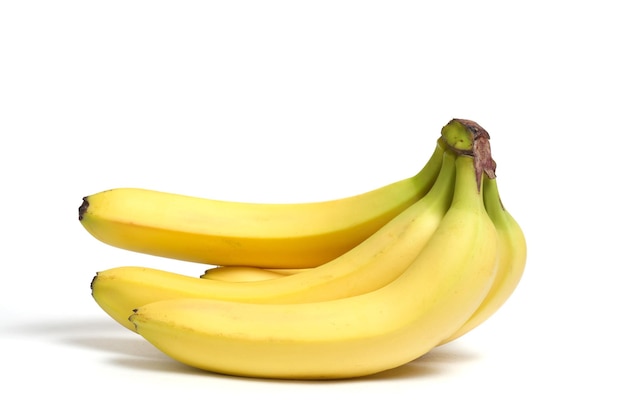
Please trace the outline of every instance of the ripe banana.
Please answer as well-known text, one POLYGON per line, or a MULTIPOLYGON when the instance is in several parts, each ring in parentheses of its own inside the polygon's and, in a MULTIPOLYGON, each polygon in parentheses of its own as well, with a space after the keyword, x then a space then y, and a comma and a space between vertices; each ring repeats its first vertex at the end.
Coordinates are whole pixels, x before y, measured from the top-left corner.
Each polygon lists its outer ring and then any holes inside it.
POLYGON ((258 204, 212 200, 141 189, 122 188, 105 191, 84 198, 79 210, 79 218, 85 229, 97 239, 112 246, 143 253, 181 260, 214 265, 254 266, 269 268, 307 268, 321 265, 350 250, 427 193, 435 181, 441 165, 443 147, 439 141, 435 150, 423 169, 414 176, 363 194, 333 201, 292 204, 258 204))
MULTIPOLYGON (((206 270, 205 273, 200 276, 201 279, 206 279, 227 282, 254 282, 261 281, 283 277, 287 275, 293 275, 290 273, 281 273, 274 269, 269 269, 247 266, 218 266, 206 270)), ((287 269, 284 271, 304 271, 308 269, 287 269)))
POLYGON ((355 377, 379 372, 402 365, 426 353, 461 327, 478 307, 491 287, 496 271, 499 253, 496 228, 485 211, 481 189, 477 189, 473 157, 459 156, 456 160, 456 182, 452 204, 432 237, 406 270, 386 286, 360 295, 328 301, 298 304, 261 304, 205 299, 173 299, 155 302, 137 308, 130 318, 138 333, 170 357, 192 366, 220 373, 269 378, 327 379, 355 377))
POLYGON ((277 269, 269 268, 264 268, 249 266, 217 266, 208 269, 199 277, 203 279, 210 279, 222 281, 237 282, 241 282, 260 281, 279 277, 292 275, 310 270, 311 268, 281 268, 277 269))
POLYGON ((520 281, 525 267, 527 248, 523 232, 519 225, 509 212, 504 208, 498 191, 496 179, 486 178, 484 184, 484 203, 488 214, 495 226, 498 234, 500 257, 497 274, 493 284, 484 301, 463 326, 445 340, 441 344, 447 343, 460 337, 484 322, 498 310, 512 294, 520 281))
POLYGON ((136 307, 156 301, 179 298, 203 298, 239 301, 249 303, 301 303, 337 299, 373 291, 388 284, 404 272, 420 253, 436 230, 450 206, 453 197, 457 155, 449 151, 444 153, 440 172, 435 183, 427 195, 405 210, 356 247, 326 264, 289 275, 267 280, 247 282, 228 282, 206 279, 201 279, 154 269, 135 267, 119 267, 99 272, 92 282, 92 295, 101 308, 122 325, 132 328, 127 318, 136 307))

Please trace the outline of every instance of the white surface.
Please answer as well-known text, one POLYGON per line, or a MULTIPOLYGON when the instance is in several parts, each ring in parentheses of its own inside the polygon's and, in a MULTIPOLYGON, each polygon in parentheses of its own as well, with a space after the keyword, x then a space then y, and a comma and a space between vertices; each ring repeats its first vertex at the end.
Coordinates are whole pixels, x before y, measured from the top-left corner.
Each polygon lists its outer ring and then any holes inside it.
POLYGON ((323 1, 135 2, 3 2, 0 8, 0 117, 2 198, 0 239, 4 249, 0 299, 0 380, 4 386, 0 414, 19 416, 46 409, 70 415, 131 415, 135 413, 220 414, 325 415, 372 413, 388 415, 450 415, 461 412, 488 416, 569 415, 625 416, 623 396, 624 354, 624 233, 623 172, 625 69, 623 54, 624 26, 619 2, 428 2, 323 1), (349 196, 411 175, 424 164, 443 125, 452 117, 473 118, 490 132, 504 202, 525 229, 530 249, 527 270, 518 291, 495 317, 469 335, 402 368, 366 379, 338 382, 283 382, 241 379, 198 372, 171 361, 135 335, 112 322, 91 300, 89 283, 96 270, 136 263, 199 275, 204 267, 120 251, 93 240, 77 222, 77 209, 84 195, 119 186, 138 186, 216 198, 253 201, 304 201, 349 196))

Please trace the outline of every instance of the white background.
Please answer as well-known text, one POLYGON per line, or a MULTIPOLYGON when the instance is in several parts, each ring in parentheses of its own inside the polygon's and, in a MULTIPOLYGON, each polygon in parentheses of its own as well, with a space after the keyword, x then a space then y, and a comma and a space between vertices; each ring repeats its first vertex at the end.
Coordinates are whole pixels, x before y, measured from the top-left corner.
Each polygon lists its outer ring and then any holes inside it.
POLYGON ((625 83, 623 7, 616 1, 528 1, 521 3, 486 1, 105 1, 4 1, 0 7, 0 115, 2 203, 1 209, 2 276, 0 294, 0 377, 3 387, 1 415, 31 415, 42 407, 69 415, 131 415, 135 413, 220 414, 325 415, 376 413, 380 415, 451 415, 462 412, 487 416, 568 415, 624 416, 624 357, 624 208, 625 83), (361 380, 333 382, 283 382, 235 378, 200 372, 175 363, 138 337, 110 320, 91 299, 89 285, 95 271, 130 263, 198 275, 205 267, 122 251, 97 242, 78 224, 77 210, 83 196, 114 187, 136 186, 221 199, 278 202, 330 199, 360 193, 416 173, 431 153, 441 127, 454 117, 474 119, 490 132, 503 202, 523 226, 530 247, 527 269, 518 290, 497 315, 472 333, 401 368, 361 380))

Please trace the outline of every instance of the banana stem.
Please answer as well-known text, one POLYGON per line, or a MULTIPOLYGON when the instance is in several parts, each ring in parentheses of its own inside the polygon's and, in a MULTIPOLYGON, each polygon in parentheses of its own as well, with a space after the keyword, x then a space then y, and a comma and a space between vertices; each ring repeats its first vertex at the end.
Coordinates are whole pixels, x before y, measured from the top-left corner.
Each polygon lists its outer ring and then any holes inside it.
POLYGON ((482 180, 482 174, 485 173, 489 179, 495 179, 496 162, 492 159, 490 144, 490 137, 487 131, 475 122, 467 119, 452 119, 447 125, 442 128, 442 137, 448 148, 457 153, 470 156, 474 158, 474 165, 476 176, 477 187, 480 192, 482 180))

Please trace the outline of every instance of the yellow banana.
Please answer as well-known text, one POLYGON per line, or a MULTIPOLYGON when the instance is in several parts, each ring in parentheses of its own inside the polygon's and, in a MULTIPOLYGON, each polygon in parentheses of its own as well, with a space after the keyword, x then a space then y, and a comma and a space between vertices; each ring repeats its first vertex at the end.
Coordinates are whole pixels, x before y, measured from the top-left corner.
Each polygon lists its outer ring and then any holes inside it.
POLYGON ((419 254, 436 230, 450 205, 454 191, 456 154, 445 152, 440 174, 428 194, 401 213, 356 247, 328 263, 292 275, 254 282, 228 282, 195 278, 156 269, 136 267, 119 267, 99 272, 92 282, 92 294, 97 303, 114 319, 128 328, 133 328, 127 319, 134 308, 155 301, 178 298, 206 298, 238 301, 250 303, 301 303, 341 298, 373 291, 391 282, 403 272, 419 254))
POLYGON ((497 273, 492 286, 485 299, 466 323, 459 329, 440 344, 447 343, 465 334, 485 321, 497 311, 513 293, 521 278, 525 267, 527 251, 525 238, 522 230, 517 222, 502 204, 497 186, 496 179, 486 178, 484 184, 484 201, 487 212, 494 224, 498 234, 500 253, 500 259, 497 273))
POLYGON ((443 149, 440 142, 423 169, 414 176, 363 194, 331 201, 293 204, 259 204, 221 201, 140 189, 121 188, 101 192, 84 198, 79 210, 79 219, 86 230, 100 241, 123 249, 180 260, 215 265, 253 266, 269 268, 308 268, 326 263, 356 246, 405 209, 425 195, 434 183, 440 168, 443 149))
POLYGON ((462 326, 481 303, 492 284, 498 261, 498 243, 496 230, 485 210, 481 191, 477 189, 473 157, 461 156, 456 159, 457 171, 453 202, 436 231, 419 255, 397 279, 377 290, 348 298, 301 304, 261 304, 205 299, 169 299, 138 307, 130 319, 139 334, 170 357, 194 367, 227 374, 269 378, 325 379, 356 377, 375 373, 399 366, 423 355, 462 326))
POLYGON ((218 266, 207 270, 199 278, 227 282, 252 282, 261 281, 283 277, 289 275, 293 275, 288 271, 304 271, 307 269, 285 269, 286 273, 276 272, 278 270, 246 266, 218 266))
MULTIPOLYGON (((277 268, 279 269, 271 268, 264 268, 268 271, 276 273, 283 276, 294 275, 294 274, 304 272, 311 269, 312 268, 277 268)), ((229 267, 224 267, 227 268, 229 267)))

